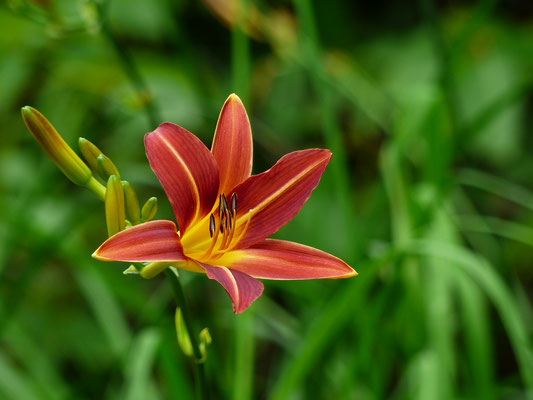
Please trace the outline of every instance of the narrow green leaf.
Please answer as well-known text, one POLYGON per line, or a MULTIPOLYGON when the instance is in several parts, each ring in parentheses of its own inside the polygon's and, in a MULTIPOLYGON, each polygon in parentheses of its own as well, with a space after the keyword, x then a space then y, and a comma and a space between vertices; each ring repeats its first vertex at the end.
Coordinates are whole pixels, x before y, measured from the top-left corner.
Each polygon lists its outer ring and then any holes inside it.
POLYGON ((151 377, 153 365, 160 341, 160 335, 155 329, 149 328, 140 333, 135 339, 132 344, 130 353, 126 362, 125 377, 124 399, 129 400, 144 400, 150 398, 150 394, 153 389, 151 387, 151 377))

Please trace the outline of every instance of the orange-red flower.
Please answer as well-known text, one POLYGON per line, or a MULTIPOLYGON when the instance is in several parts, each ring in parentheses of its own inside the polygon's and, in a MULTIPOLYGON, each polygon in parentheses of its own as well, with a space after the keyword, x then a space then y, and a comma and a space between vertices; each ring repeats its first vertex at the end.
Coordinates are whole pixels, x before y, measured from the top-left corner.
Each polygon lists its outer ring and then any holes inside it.
POLYGON ((322 149, 311 149, 289 153, 283 157, 268 171, 252 176, 252 139, 249 121, 242 102, 236 95, 230 95, 223 107, 218 120, 211 151, 195 136, 180 126, 164 122, 154 131, 145 135, 146 153, 152 168, 162 185, 171 203, 179 229, 169 220, 159 220, 136 225, 112 236, 97 249, 93 256, 105 261, 150 262, 168 262, 180 268, 203 273, 220 283, 230 296, 235 314, 243 311, 263 292, 263 285, 258 279, 295 279, 346 278, 358 274, 340 259, 314 248, 287 241, 266 239, 289 221, 297 214, 316 186, 331 157, 331 151, 322 149))

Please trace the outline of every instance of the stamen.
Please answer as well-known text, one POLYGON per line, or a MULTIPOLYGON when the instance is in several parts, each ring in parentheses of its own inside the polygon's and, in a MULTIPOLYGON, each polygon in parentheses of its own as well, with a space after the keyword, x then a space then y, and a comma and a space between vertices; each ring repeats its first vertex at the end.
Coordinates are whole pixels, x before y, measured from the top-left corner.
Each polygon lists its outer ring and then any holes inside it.
POLYGON ((214 250, 215 254, 212 256, 215 258, 221 257, 224 251, 232 244, 236 228, 237 196, 234 192, 232 193, 229 205, 224 192, 219 197, 218 213, 219 219, 217 224, 215 215, 212 213, 209 219, 209 230, 212 241, 210 247, 205 253, 205 257, 210 257, 214 250), (218 241, 219 233, 223 235, 219 243, 218 241), (218 249, 215 251, 215 246, 218 249))
POLYGON ((224 231, 225 225, 227 230, 227 221, 226 223, 227 215, 225 211, 221 214, 220 223, 220 233, 224 234, 224 231))
POLYGON ((211 254, 214 248, 216 243, 219 235, 219 231, 220 230, 216 229, 215 218, 213 214, 211 214, 210 219, 210 227, 209 227, 212 240, 211 244, 209 248, 205 253, 205 257, 210 257, 211 254))

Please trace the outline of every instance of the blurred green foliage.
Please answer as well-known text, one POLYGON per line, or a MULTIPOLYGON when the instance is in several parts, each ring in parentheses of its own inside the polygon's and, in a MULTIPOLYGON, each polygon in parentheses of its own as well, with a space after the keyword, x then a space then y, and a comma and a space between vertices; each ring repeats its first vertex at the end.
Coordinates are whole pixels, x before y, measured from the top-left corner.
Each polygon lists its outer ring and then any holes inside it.
POLYGON ((287 151, 311 147, 329 147, 335 155, 319 186, 299 216, 275 235, 338 254, 361 273, 351 280, 295 282, 265 281, 265 293, 244 315, 234 316, 227 296, 219 285, 192 273, 180 274, 198 328, 208 326, 213 338, 206 366, 212 399, 472 399, 533 398, 532 308, 533 210, 533 9, 529 1, 402 2, 290 1, 156 1, 10 0, 0 5, 0 276, 0 399, 191 399, 194 392, 190 367, 179 350, 173 325, 174 305, 170 288, 161 277, 147 281, 121 272, 127 265, 99 263, 89 255, 107 237, 102 203, 66 180, 26 131, 18 110, 28 104, 40 110, 74 148, 79 136, 88 138, 112 158, 123 176, 136 187, 141 204, 154 194, 161 200, 157 217, 171 218, 171 209, 144 156, 143 135, 164 120, 181 124, 209 144, 222 103, 230 92, 238 92, 248 108, 254 134, 255 172, 266 170, 287 151))

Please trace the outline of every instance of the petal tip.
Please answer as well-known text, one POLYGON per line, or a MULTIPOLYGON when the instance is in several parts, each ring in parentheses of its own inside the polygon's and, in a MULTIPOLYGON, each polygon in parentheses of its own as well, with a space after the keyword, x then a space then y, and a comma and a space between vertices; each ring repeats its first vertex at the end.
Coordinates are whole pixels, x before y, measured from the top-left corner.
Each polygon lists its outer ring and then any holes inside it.
POLYGON ((242 101, 238 95, 234 93, 231 93, 228 97, 226 101, 227 102, 231 101, 235 101, 241 103, 242 103, 242 101))
POLYGON ((324 155, 324 157, 328 159, 328 162, 331 158, 332 156, 332 152, 328 149, 321 149, 319 150, 323 150, 322 151, 324 155))
POLYGON ((144 137, 145 141, 149 137, 161 132, 161 131, 166 129, 169 128, 179 127, 179 126, 171 122, 167 122, 169 121, 165 122, 164 122, 158 125, 158 127, 152 131, 146 133, 144 137))
POLYGON ((348 266, 347 266, 349 269, 349 271, 344 274, 338 276, 333 278, 334 279, 345 279, 357 276, 358 274, 359 273, 352 268, 348 266))
POLYGON ((100 253, 102 253, 101 250, 103 246, 103 243, 99 248, 95 250, 91 256, 93 258, 100 261, 115 261, 114 259, 104 256, 100 253))

